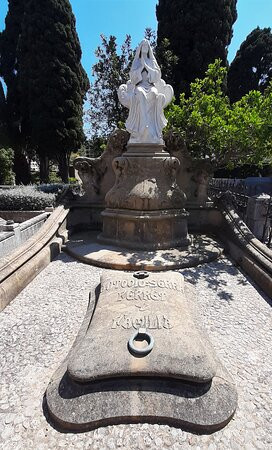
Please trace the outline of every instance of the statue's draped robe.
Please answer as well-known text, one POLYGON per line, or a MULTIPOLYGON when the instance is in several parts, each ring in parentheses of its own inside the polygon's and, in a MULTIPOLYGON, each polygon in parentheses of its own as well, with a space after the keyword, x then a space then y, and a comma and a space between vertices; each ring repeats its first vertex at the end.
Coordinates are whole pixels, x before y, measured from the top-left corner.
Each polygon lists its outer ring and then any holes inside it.
POLYGON ((126 124, 126 129, 131 135, 130 142, 137 142, 163 143, 162 136, 162 129, 168 124, 163 112, 164 107, 170 102, 173 96, 173 91, 171 86, 165 84, 161 77, 161 71, 157 63, 150 46, 147 54, 142 54, 142 45, 140 45, 137 50, 130 72, 130 79, 126 85, 120 86, 118 94, 120 102, 129 109, 129 115, 126 124))
POLYGON ((166 120, 162 114, 163 107, 165 102, 165 96, 161 93, 159 93, 155 84, 160 81, 160 72, 159 68, 155 68, 152 60, 146 59, 147 68, 144 67, 140 60, 136 61, 130 72, 130 79, 135 88, 130 93, 128 99, 129 115, 126 124, 126 128, 133 136, 135 132, 142 135, 147 127, 150 132, 154 131, 154 136, 152 137, 156 140, 156 136, 160 136, 162 128, 167 124, 166 120), (142 73, 146 69, 148 82, 144 83, 142 73))

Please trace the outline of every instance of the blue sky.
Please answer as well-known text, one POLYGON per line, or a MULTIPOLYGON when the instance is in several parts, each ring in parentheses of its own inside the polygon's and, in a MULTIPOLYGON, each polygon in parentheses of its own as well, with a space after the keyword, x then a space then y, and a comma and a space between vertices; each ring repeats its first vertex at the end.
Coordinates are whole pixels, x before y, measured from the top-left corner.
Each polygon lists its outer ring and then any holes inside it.
MULTIPOLYGON (((157 26, 155 11, 155 6, 158 0, 70 0, 77 22, 77 30, 80 38, 83 55, 82 62, 89 76, 91 75, 91 68, 95 61, 94 51, 100 42, 100 34, 102 33, 108 36, 112 34, 117 36, 117 41, 120 45, 124 39, 126 34, 131 34, 133 47, 137 45, 143 37, 144 29, 150 27, 156 30, 157 26)), ((237 50, 250 31, 257 26, 264 27, 272 27, 272 0, 238 0, 238 18, 234 26, 234 35, 229 50, 229 62, 233 59, 237 50)), ((0 0, 1 4, 0 17, 0 29, 4 29, 4 20, 7 9, 7 0, 0 0)))

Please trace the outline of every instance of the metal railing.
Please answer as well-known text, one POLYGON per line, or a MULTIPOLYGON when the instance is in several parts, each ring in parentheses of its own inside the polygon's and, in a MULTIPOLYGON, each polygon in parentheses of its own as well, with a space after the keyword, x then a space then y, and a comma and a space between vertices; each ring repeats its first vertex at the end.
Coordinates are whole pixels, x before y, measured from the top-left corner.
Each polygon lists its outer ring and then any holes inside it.
POLYGON ((226 180, 216 179, 212 178, 210 182, 209 187, 209 196, 213 198, 214 197, 224 192, 230 192, 232 197, 232 202, 235 209, 242 219, 245 220, 249 196, 248 189, 246 185, 242 182, 237 180, 226 180))
MULTIPOLYGON (((208 193, 211 198, 216 197, 222 193, 227 192, 231 194, 232 203, 234 208, 239 215, 246 224, 247 222, 247 210, 248 202, 249 198, 255 195, 259 194, 259 189, 256 185, 256 191, 254 195, 254 187, 251 186, 250 188, 241 180, 229 179, 231 180, 221 179, 216 179, 214 178, 210 180, 208 193)), ((272 236, 272 229, 271 225, 272 221, 272 192, 269 193, 268 203, 266 213, 263 219, 264 223, 263 228, 261 241, 271 248, 272 236)))

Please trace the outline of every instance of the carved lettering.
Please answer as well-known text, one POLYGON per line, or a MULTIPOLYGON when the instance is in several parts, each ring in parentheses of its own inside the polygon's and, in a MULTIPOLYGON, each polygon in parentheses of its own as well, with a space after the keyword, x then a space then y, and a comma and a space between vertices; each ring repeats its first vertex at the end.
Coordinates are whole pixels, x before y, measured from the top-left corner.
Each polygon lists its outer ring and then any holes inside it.
POLYGON ((141 279, 133 279, 129 280, 117 280, 109 281, 101 286, 101 292, 113 290, 117 289, 134 288, 144 288, 148 287, 154 289, 152 288, 166 289, 178 291, 182 291, 182 285, 178 283, 167 280, 161 280, 155 281, 157 280, 141 279))
POLYGON ((174 328, 173 327, 170 322, 168 318, 164 315, 163 318, 163 328, 168 329, 174 328))
POLYGON ((129 291, 124 291, 118 292, 118 296, 117 301, 127 300, 130 301, 146 301, 150 300, 157 301, 164 301, 165 299, 166 293, 164 292, 151 291, 137 290, 135 291, 131 290, 127 290, 129 291))
POLYGON ((124 316, 124 320, 122 321, 121 326, 126 329, 128 329, 132 328, 132 319, 129 317, 124 316))
POLYGON ((111 328, 114 329, 122 327, 124 329, 129 329, 133 328, 136 329, 140 328, 153 329, 169 329, 174 328, 169 318, 164 315, 162 316, 157 315, 153 316, 149 315, 133 318, 126 315, 122 315, 117 317, 112 320, 111 328))
POLYGON ((141 327, 144 327, 143 322, 144 319, 142 318, 134 318, 132 321, 133 326, 136 330, 137 329, 141 327))
POLYGON ((110 328, 115 329, 119 326, 120 326, 120 323, 123 317, 121 316, 118 317, 112 320, 112 327, 110 328))

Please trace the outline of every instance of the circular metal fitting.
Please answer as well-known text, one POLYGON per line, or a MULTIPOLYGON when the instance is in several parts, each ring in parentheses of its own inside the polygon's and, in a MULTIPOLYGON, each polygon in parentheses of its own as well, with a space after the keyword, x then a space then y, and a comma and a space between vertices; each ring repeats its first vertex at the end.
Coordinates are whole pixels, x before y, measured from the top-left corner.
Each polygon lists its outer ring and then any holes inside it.
POLYGON ((154 346, 154 340, 153 336, 149 333, 147 332, 145 328, 139 328, 131 337, 128 342, 128 348, 131 353, 138 356, 145 356, 149 353, 150 353, 154 346), (134 341, 137 337, 140 340, 145 340, 148 342, 147 346, 143 348, 139 348, 134 345, 134 341))
POLYGON ((133 274, 133 275, 135 278, 142 279, 147 278, 149 275, 150 274, 146 271, 138 271, 133 274))

